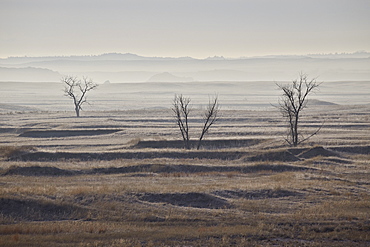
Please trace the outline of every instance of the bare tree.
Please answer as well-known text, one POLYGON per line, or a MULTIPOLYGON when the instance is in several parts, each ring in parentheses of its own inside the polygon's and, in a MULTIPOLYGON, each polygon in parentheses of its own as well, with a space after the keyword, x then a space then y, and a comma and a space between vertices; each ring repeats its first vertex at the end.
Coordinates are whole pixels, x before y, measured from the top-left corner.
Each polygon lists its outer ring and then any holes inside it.
POLYGON ((204 113, 203 120, 204 118, 204 123, 202 131, 198 141, 197 150, 199 150, 201 145, 201 142, 204 136, 208 131, 211 126, 218 120, 218 115, 219 109, 218 98, 216 95, 212 101, 210 98, 207 108, 204 113))
POLYGON ((310 93, 321 84, 316 82, 316 79, 308 80, 307 75, 302 73, 301 73, 298 79, 291 82, 293 83, 288 85, 284 85, 276 84, 283 92, 282 96, 279 102, 279 108, 284 118, 286 118, 289 126, 287 136, 284 140, 290 145, 296 147, 301 143, 307 140, 318 133, 319 129, 307 137, 303 136, 299 129, 299 123, 301 115, 302 110, 307 107, 307 98, 310 93))
POLYGON ((74 104, 76 115, 78 118, 80 115, 80 110, 82 110, 82 105, 87 102, 87 100, 86 95, 88 91, 95 89, 98 85, 91 80, 84 76, 82 80, 81 80, 76 77, 69 76, 65 76, 61 81, 65 84, 65 90, 64 88, 65 96, 66 96, 72 99, 74 104))
POLYGON ((190 149, 190 145, 189 126, 188 121, 190 110, 189 103, 190 105, 190 98, 187 98, 182 95, 175 95, 175 97, 173 103, 172 111, 175 113, 175 117, 177 121, 177 124, 180 130, 184 143, 185 150, 186 149, 190 149))

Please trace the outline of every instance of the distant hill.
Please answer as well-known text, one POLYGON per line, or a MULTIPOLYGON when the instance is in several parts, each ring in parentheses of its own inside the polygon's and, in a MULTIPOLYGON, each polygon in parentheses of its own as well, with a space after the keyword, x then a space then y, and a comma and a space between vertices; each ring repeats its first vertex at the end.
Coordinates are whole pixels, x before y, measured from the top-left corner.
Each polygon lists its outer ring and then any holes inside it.
POLYGON ((60 73, 48 69, 42 68, 35 68, 31 67, 21 68, 8 68, 0 67, 0 81, 15 82, 55 82, 60 81, 61 77, 62 77, 60 73))
POLYGON ((24 64, 38 62, 62 61, 76 61, 80 62, 85 61, 100 61, 104 60, 109 61, 109 60, 114 61, 139 61, 137 60, 146 61, 152 61, 175 60, 195 60, 194 58, 188 57, 181 57, 177 58, 169 57, 148 57, 140 56, 136 54, 128 53, 123 54, 121 53, 104 53, 106 54, 96 55, 72 56, 54 56, 32 57, 16 57, 0 58, 0 64, 9 64, 7 65, 24 64))
POLYGON ((307 101, 307 105, 318 106, 322 106, 335 105, 339 105, 331 102, 320 100, 314 99, 310 99, 307 101))
POLYGON ((211 81, 290 81, 296 78, 300 72, 307 73, 309 77, 317 77, 319 81, 343 81, 347 80, 366 81, 370 79, 370 53, 362 51, 353 53, 296 55, 280 55, 257 57, 225 58, 221 56, 210 57, 203 59, 197 59, 189 57, 147 57, 129 53, 108 53, 100 55, 76 56, 25 57, 12 57, 0 59, 0 81, 58 81, 62 75, 88 76, 100 84, 107 80, 114 82, 141 82, 152 81, 164 82, 211 81), (166 70, 168 74, 162 73, 166 70))

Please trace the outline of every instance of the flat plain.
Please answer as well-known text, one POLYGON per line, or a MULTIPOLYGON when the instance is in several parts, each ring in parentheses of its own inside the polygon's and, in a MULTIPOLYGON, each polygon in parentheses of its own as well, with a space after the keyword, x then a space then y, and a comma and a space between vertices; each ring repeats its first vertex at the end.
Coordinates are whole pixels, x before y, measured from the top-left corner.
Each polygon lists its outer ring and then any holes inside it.
MULTIPOLYGON (((240 106, 240 98, 220 94, 220 98, 230 105, 221 108, 219 119, 209 132, 200 150, 183 150, 180 134, 170 108, 172 93, 158 107, 135 109, 84 111, 79 119, 64 108, 51 110, 54 106, 45 102, 46 109, 37 109, 26 101, 16 106, 20 96, 9 98, 8 108, 1 113, 0 132, 0 246, 370 246, 370 104, 336 104, 314 99, 303 112, 301 128, 305 136, 321 127, 319 133, 297 148, 288 147, 284 141, 287 126, 275 107, 260 107, 259 101, 266 103, 264 98, 240 106)), ((192 110, 190 129, 192 139, 196 140, 202 124, 202 105, 196 105, 192 110)), ((337 95, 329 95, 330 102, 340 103, 345 99, 337 95)), ((193 99, 202 98, 208 94, 194 94, 193 99)), ((164 96, 153 91, 150 95, 160 98, 164 96)))

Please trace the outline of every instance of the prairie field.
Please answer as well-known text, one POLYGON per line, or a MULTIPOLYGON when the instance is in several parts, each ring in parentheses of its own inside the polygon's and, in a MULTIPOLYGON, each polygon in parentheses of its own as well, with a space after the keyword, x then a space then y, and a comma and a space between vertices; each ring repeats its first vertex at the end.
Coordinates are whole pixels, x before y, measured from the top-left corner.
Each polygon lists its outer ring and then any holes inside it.
MULTIPOLYGON (((72 111, 25 108, 29 103, 21 104, 24 110, 2 111, 0 122, 0 246, 370 246, 370 104, 336 104, 315 100, 303 111, 300 128, 305 136, 320 128, 319 133, 300 146, 293 148, 285 144, 286 123, 275 107, 255 108, 239 107, 235 99, 220 95, 220 99, 229 100, 231 107, 221 108, 219 120, 210 129, 200 150, 185 150, 170 107, 171 97, 168 101, 168 107, 134 109, 83 111, 81 117, 75 118, 72 111)), ((191 114, 190 129, 191 138, 195 141, 200 133, 202 123, 202 107, 194 107, 191 114)), ((14 105, 20 98, 12 98, 14 105)))

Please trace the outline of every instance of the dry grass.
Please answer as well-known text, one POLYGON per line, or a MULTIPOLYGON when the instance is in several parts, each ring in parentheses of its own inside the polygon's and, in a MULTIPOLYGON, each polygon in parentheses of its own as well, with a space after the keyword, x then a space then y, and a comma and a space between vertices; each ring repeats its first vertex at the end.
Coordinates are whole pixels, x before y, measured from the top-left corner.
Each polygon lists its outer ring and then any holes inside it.
POLYGON ((0 146, 0 159, 8 159, 12 157, 17 157, 21 156, 21 155, 35 150, 36 149, 31 146, 0 146))
MULTIPOLYGON (((210 133, 212 147, 199 151, 184 151, 174 147, 170 148, 164 142, 176 136, 176 129, 169 123, 166 111, 148 112, 150 119, 158 119, 152 124, 137 119, 140 114, 133 112, 116 112, 107 116, 102 113, 74 121, 61 117, 61 113, 26 115, 4 115, 3 123, 7 130, 0 133, 6 145, 0 147, 1 162, 0 179, 0 246, 370 246, 370 162, 366 147, 370 142, 368 119, 362 107, 356 112, 351 109, 337 107, 319 113, 331 120, 329 125, 305 147, 293 149, 283 146, 280 137, 284 130, 274 116, 267 112, 257 112, 225 111, 225 119, 210 133), (19 129, 56 129, 60 130, 78 128, 103 129, 102 117, 107 129, 114 128, 123 130, 108 135, 52 138, 21 137, 19 129), (107 154, 124 153, 143 154, 137 158, 99 159, 93 158, 97 151, 107 154), (221 147, 227 140, 234 140, 246 135, 245 146, 213 149, 219 138, 221 147), (34 160, 24 160, 25 154, 36 154, 41 151, 48 155, 40 155, 34 160), (137 147, 144 139, 151 139, 150 148, 137 147), (56 153, 61 156, 58 160, 50 159, 56 153), (267 128, 273 121, 275 128, 267 128), (130 129, 128 119, 134 125, 130 129), (15 121, 20 116, 23 122, 15 121), (28 143, 32 148, 21 145, 28 143)), ((314 125, 321 120, 311 117, 307 123, 314 125)))

